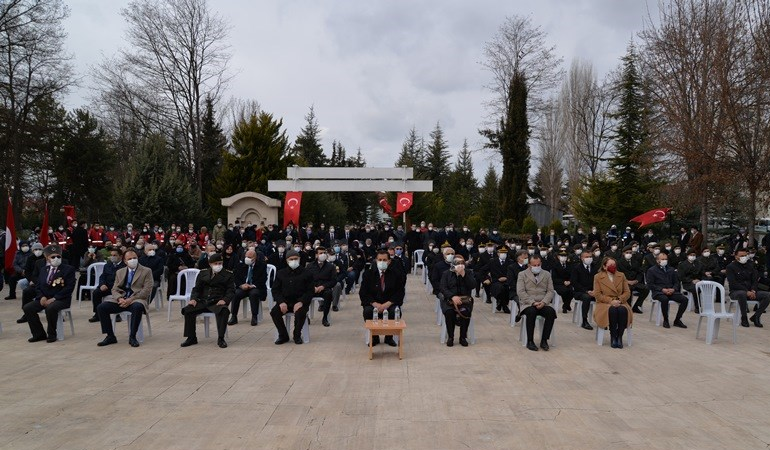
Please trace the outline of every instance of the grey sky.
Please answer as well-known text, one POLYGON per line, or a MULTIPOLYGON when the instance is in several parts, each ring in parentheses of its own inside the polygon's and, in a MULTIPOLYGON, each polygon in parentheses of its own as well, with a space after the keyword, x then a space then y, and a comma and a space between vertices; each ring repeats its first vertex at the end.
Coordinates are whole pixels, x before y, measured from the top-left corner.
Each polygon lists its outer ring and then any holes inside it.
MULTIPOLYGON (((282 119, 292 142, 312 103, 324 132, 323 143, 328 156, 333 140, 341 141, 351 155, 360 146, 369 166, 392 166, 409 129, 413 126, 426 138, 439 120, 454 156, 466 137, 472 149, 479 149, 483 143, 477 132, 486 115, 482 104, 491 95, 483 88, 489 77, 480 64, 484 42, 491 38, 507 15, 531 15, 534 23, 543 27, 567 67, 575 57, 591 60, 601 77, 616 67, 631 37, 643 27, 648 5, 644 0, 429 0, 277 0, 273 1, 210 0, 210 5, 231 24, 232 71, 235 75, 225 96, 259 100, 263 109, 282 119)), ((69 35, 68 50, 74 54, 76 71, 83 78, 82 87, 71 92, 65 104, 70 108, 87 105, 89 68, 123 45, 125 25, 119 13, 128 2, 115 0, 68 0, 72 15, 64 24, 69 35)), ((481 151, 473 155, 476 172, 480 178, 494 155, 481 151)))

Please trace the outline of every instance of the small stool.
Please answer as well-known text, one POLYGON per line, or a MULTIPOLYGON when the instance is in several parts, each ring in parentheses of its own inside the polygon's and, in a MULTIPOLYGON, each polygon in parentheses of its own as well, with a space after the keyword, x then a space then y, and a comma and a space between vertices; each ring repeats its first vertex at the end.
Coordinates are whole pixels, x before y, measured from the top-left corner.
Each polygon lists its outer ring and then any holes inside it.
MULTIPOLYGON (((309 328, 309 323, 310 321, 309 316, 306 319, 302 329, 302 338, 304 343, 310 343, 309 328)), ((294 312, 287 312, 284 316, 285 325, 288 333, 290 333, 293 320, 294 316, 294 312)), ((276 340, 279 338, 278 331, 276 328, 275 332, 275 336, 276 340)))

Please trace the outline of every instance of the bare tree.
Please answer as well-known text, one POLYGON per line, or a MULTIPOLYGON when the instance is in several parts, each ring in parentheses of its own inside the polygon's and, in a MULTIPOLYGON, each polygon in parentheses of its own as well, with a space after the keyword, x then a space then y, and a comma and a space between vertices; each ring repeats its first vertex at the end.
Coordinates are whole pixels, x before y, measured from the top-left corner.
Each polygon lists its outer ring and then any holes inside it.
POLYGON ((510 84, 515 73, 524 74, 528 93, 528 109, 531 124, 535 122, 544 108, 544 98, 549 91, 557 87, 563 74, 561 67, 563 60, 555 54, 555 46, 548 46, 547 35, 539 26, 534 26, 530 17, 513 16, 507 18, 491 41, 487 42, 484 48, 485 60, 481 63, 492 75, 492 82, 486 87, 495 95, 487 104, 492 120, 495 124, 500 117, 504 115, 508 104, 510 84))
POLYGON ((0 146, 2 153, 0 160, 0 176, 4 187, 10 191, 15 205, 21 206, 27 166, 36 162, 35 153, 35 143, 39 136, 32 129, 36 113, 51 104, 51 100, 59 96, 74 83, 70 61, 71 57, 64 49, 65 33, 60 23, 68 16, 68 10, 61 0, 14 0, 0 3, 0 103, 0 146))
MULTIPOLYGON (((198 194, 202 194, 201 122, 205 109, 204 105, 207 95, 217 102, 228 80, 228 66, 231 54, 225 41, 228 35, 228 25, 224 20, 210 10, 205 0, 134 0, 121 12, 129 26, 125 37, 131 47, 120 51, 116 58, 104 61, 95 71, 95 86, 98 101, 106 103, 109 110, 130 114, 131 122, 146 132, 158 130, 178 142, 180 161, 189 173, 193 173, 198 194)), ((125 123, 124 118, 119 118, 113 122, 125 123)))
POLYGON ((539 187, 545 203, 551 208, 551 219, 558 217, 558 210, 561 209, 564 179, 564 158, 566 154, 566 142, 564 128, 561 123, 562 119, 558 106, 555 102, 550 102, 543 115, 542 124, 537 135, 539 154, 537 158, 539 165, 536 177, 536 182, 539 187))
POLYGON ((559 104, 562 115, 561 123, 564 128, 565 139, 569 150, 567 158, 569 162, 567 170, 570 192, 574 194, 584 177, 594 178, 603 170, 605 161, 612 148, 612 131, 614 124, 611 118, 616 95, 610 82, 600 84, 590 62, 579 60, 573 60, 568 74, 563 83, 559 104))

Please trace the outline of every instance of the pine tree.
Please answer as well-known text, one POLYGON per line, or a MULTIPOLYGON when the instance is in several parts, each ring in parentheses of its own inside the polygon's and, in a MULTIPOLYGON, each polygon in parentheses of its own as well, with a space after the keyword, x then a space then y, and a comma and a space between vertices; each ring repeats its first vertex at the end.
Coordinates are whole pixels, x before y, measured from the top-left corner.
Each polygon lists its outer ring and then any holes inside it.
POLYGON ((418 134, 416 128, 412 127, 409 132, 402 145, 401 153, 400 153, 395 165, 397 167, 405 166, 414 168, 415 178, 419 178, 425 175, 425 151, 423 139, 418 134))
POLYGON ((448 219, 457 225, 464 222, 466 218, 475 213, 478 207, 478 183, 474 176, 472 159, 469 147, 466 139, 465 139, 461 150, 458 154, 454 168, 450 176, 450 188, 451 195, 448 196, 446 201, 448 214, 448 219))
POLYGON ((450 172, 448 145, 444 137, 443 130, 438 122, 430 135, 431 140, 427 147, 427 153, 425 161, 425 168, 427 179, 433 180, 435 194, 441 194, 445 193, 445 188, 448 184, 448 176, 450 172))
POLYGON ((305 117, 306 123, 297 137, 293 147, 293 152, 296 157, 299 164, 308 167, 323 167, 328 164, 328 160, 323 150, 320 140, 321 131, 317 121, 313 106, 311 106, 309 112, 305 117))
POLYGON ((496 171, 492 164, 490 164, 484 178, 483 184, 480 190, 479 199, 479 214, 481 217, 484 225, 489 227, 498 226, 500 222, 500 208, 499 201, 500 197, 499 182, 498 176, 496 171))

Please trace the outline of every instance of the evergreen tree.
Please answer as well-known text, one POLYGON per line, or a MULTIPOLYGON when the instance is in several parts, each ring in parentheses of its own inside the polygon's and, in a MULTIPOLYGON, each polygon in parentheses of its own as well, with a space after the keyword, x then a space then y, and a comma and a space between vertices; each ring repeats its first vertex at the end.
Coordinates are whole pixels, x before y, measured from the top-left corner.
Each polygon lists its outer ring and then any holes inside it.
POLYGON ((152 222, 167 223, 181 220, 193 222, 202 218, 200 203, 195 187, 182 174, 178 164, 169 164, 168 158, 169 146, 161 135, 151 135, 142 142, 132 162, 122 173, 117 183, 114 204, 119 222, 152 222))
POLYGON ((225 212, 220 200, 212 198, 211 191, 214 180, 221 169, 224 154, 227 147, 227 140, 220 125, 216 120, 214 107, 212 98, 208 95, 205 102, 206 109, 201 126, 201 155, 200 164, 202 164, 202 188, 206 201, 210 208, 210 217, 214 219, 221 217, 225 212))
POLYGON ((443 194, 448 183, 448 176, 450 172, 450 162, 449 164, 450 155, 448 151, 448 145, 444 137, 443 130, 438 122, 430 135, 431 140, 427 147, 427 152, 425 162, 425 171, 428 179, 433 180, 435 194, 443 194))
POLYGON ((405 166, 414 168, 415 178, 420 178, 425 175, 425 149, 423 140, 418 134, 416 128, 412 127, 409 132, 402 145, 401 151, 395 165, 397 167, 405 166))
POLYGON ((492 164, 490 164, 486 173, 484 179, 479 196, 479 215, 481 216, 484 226, 491 227, 498 226, 500 222, 500 207, 499 202, 500 198, 499 181, 497 173, 492 164))
POLYGON ((472 159, 466 138, 461 150, 458 154, 456 163, 450 177, 450 184, 449 188, 451 193, 447 198, 446 203, 448 207, 448 219, 457 225, 464 222, 466 218, 475 213, 478 207, 478 183, 474 176, 472 159))
POLYGON ((240 121, 234 128, 232 138, 232 152, 225 153, 222 168, 212 187, 215 198, 221 198, 228 197, 240 192, 250 191, 267 194, 267 181, 271 179, 284 179, 286 175, 286 167, 294 163, 289 155, 289 146, 286 134, 282 129, 283 123, 281 119, 275 120, 271 114, 264 112, 260 112, 240 121))
POLYGON ((316 118, 313 105, 309 112, 305 117, 306 123, 297 137, 293 147, 293 153, 296 157, 299 164, 308 167, 324 167, 329 163, 324 153, 320 140, 320 135, 321 131, 316 118))
POLYGON ((499 148, 503 161, 503 172, 501 180, 501 205, 502 219, 511 219, 517 228, 521 227, 528 212, 528 205, 527 200, 530 163, 530 153, 528 142, 530 131, 527 116, 527 89, 525 77, 522 73, 515 73, 510 84, 510 95, 506 115, 501 124, 501 129, 499 137, 499 148))

